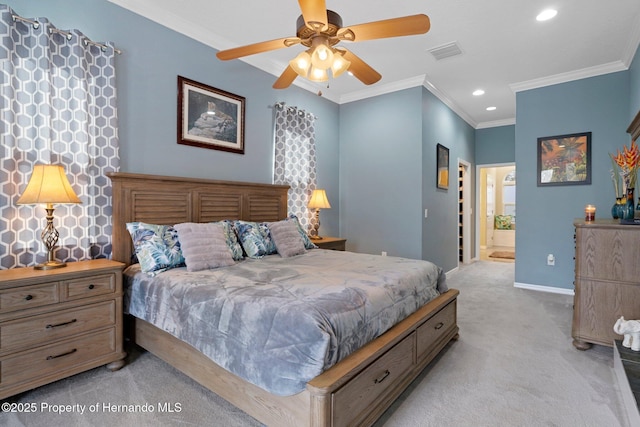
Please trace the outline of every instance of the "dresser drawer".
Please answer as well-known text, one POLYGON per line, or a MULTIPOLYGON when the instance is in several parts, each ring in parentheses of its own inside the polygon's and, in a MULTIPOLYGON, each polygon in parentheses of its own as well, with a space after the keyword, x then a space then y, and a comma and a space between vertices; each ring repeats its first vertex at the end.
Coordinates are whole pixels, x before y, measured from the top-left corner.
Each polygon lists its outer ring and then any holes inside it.
POLYGON ((58 290, 58 282, 52 282, 48 283, 21 287, 0 291, 0 313, 8 312, 27 309, 56 303, 59 301, 58 290))
POLYGON ((418 360, 427 355, 438 341, 440 337, 444 336, 450 329, 456 325, 456 301, 454 300, 432 317, 417 328, 417 350, 418 360))
POLYGON ((0 353, 6 353, 13 350, 27 349, 31 347, 43 345, 53 341, 96 329, 104 326, 115 325, 116 321, 116 302, 112 300, 96 304, 41 315, 4 323, 0 325, 0 353))
POLYGON ((97 295, 101 295, 115 292, 115 275, 111 274, 105 274, 107 275, 90 276, 62 282, 64 299, 67 300, 73 300, 81 298, 85 298, 97 295))
POLYGON ((332 395, 334 412, 333 426, 357 425, 368 413, 372 405, 389 390, 410 371, 410 367, 414 363, 415 333, 412 333, 383 355, 332 395))
POLYGON ((65 370, 73 370, 78 365, 86 363, 116 351, 116 332, 114 327, 98 332, 44 347, 40 347, 31 351, 0 359, 0 387, 7 387, 37 378, 42 378, 53 375, 59 376, 63 374, 65 370))

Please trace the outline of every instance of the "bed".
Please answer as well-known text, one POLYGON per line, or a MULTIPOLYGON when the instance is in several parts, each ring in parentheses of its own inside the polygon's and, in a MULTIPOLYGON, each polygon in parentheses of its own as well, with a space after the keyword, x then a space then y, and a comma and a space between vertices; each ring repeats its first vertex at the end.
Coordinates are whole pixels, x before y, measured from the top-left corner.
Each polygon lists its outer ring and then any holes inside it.
MULTIPOLYGON (((309 380, 302 390, 292 395, 282 395, 268 391, 224 369, 199 350, 149 322, 132 316, 128 333, 136 343, 200 383, 266 425, 281 426, 335 426, 372 424, 452 339, 457 339, 456 302, 458 291, 450 289, 432 298, 381 335, 344 357, 323 372, 309 380)), ((113 184, 113 259, 130 264, 132 252, 131 238, 125 224, 136 221, 155 224, 202 223, 232 218, 260 222, 278 221, 287 216, 287 186, 121 173, 109 174, 113 184)), ((328 251, 317 249, 317 254, 328 251)))

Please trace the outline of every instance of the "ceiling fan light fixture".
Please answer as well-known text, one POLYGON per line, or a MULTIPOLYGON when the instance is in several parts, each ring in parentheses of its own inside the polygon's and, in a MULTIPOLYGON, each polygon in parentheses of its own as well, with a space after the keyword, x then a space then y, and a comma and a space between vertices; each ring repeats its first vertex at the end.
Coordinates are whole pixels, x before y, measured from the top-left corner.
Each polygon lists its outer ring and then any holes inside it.
POLYGON ((334 58, 333 62, 331 66, 332 72, 333 77, 335 78, 339 76, 349 69, 351 62, 347 60, 343 57, 341 53, 336 51, 334 54, 334 58))
POLYGON ((328 74, 326 70, 327 69, 320 68, 313 66, 312 66, 308 76, 306 77, 310 80, 316 82, 324 82, 328 80, 328 74))
POLYGON ((313 50, 311 54, 311 63, 314 67, 323 69, 327 69, 331 67, 333 62, 334 56, 333 52, 327 45, 323 43, 319 43, 313 47, 313 50))
POLYGON ((309 69, 311 65, 311 56, 308 51, 304 51, 299 54, 292 60, 289 63, 296 73, 302 77, 306 77, 309 69))

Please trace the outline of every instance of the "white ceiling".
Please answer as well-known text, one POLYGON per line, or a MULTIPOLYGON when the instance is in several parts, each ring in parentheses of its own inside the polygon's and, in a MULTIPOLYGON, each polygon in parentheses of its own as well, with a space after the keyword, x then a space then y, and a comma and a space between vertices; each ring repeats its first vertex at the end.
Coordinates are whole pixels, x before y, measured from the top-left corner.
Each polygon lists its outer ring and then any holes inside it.
MULTIPOLYGON (((326 0, 327 8, 340 14, 345 26, 422 13, 430 16, 431 30, 423 35, 343 44, 383 75, 382 80, 369 87, 347 74, 323 84, 296 78, 295 84, 340 104, 405 88, 423 85, 442 100, 473 127, 482 128, 515 123, 515 93, 519 91, 628 69, 640 42, 640 0, 634 0, 430 0, 354 0, 348 1, 326 0), (437 61, 427 50, 456 41, 463 54, 437 61), (548 6, 559 10, 555 19, 538 23, 534 17, 548 6), (480 88, 486 91, 483 96, 475 97, 471 92, 480 88), (496 111, 486 111, 488 106, 496 106, 496 111)), ((232 2, 205 0, 110 0, 110 1, 219 50, 296 35, 296 20, 301 13, 296 0, 243 0, 232 2)), ((303 47, 298 46, 250 56, 242 60, 274 75, 274 81, 303 47)), ((212 51, 211 60, 218 61, 212 51)))

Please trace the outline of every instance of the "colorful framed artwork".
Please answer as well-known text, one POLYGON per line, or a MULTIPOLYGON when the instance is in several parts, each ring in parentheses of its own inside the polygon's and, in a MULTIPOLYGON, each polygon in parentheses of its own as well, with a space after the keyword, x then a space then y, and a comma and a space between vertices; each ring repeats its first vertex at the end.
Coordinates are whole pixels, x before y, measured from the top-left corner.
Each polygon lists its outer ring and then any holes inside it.
POLYGON ((571 134, 537 138, 537 186, 578 185, 584 185, 591 184, 591 132, 585 132, 571 134))
POLYGON ((449 149, 444 146, 440 144, 437 144, 437 188, 447 190, 449 186, 449 149))
POLYGON ((245 98, 183 77, 178 75, 178 144, 188 145, 237 153, 244 154, 244 132, 245 98))

